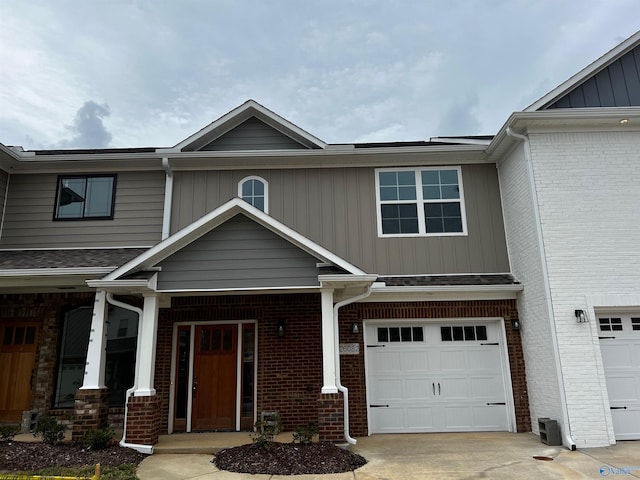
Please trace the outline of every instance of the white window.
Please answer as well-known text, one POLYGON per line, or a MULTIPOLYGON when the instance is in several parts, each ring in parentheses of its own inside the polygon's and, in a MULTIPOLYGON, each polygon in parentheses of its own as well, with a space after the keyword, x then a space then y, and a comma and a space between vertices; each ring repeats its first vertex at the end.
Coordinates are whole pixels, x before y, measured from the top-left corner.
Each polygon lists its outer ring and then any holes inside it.
POLYGON ((376 170, 376 186, 378 231, 380 236, 409 236, 466 235, 466 221, 461 171, 460 167, 422 167, 424 168, 382 169, 376 170))
POLYGON ((238 183, 238 196, 250 204, 268 214, 268 184, 263 178, 255 176, 251 176, 245 178, 238 183))

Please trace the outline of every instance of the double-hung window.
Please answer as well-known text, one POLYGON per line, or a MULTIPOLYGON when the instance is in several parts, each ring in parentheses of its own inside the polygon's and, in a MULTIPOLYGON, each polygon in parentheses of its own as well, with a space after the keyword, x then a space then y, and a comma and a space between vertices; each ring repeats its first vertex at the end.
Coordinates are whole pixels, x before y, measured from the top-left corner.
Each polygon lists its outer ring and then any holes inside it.
POLYGON ((116 175, 74 175, 72 176, 59 176, 58 181, 54 216, 54 220, 72 220, 89 219, 94 220, 113 219, 116 181, 116 175))
POLYGON ((420 168, 376 169, 377 210, 378 230, 380 236, 423 236, 466 235, 466 223, 461 171, 460 167, 424 167, 420 168))

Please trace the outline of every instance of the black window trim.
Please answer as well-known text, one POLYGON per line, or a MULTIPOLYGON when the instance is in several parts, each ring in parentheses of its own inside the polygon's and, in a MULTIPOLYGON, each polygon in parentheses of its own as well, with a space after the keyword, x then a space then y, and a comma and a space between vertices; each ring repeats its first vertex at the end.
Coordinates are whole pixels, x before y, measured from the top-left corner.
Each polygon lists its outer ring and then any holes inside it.
POLYGON ((115 202, 117 183, 117 174, 103 174, 80 174, 58 175, 57 179, 56 192, 54 203, 53 216, 53 221, 81 221, 104 220, 113 220, 115 211, 115 202), (107 216, 84 216, 84 211, 83 212, 83 216, 64 218, 58 217, 59 201, 60 190, 63 179, 79 179, 100 178, 104 178, 106 177, 112 178, 113 181, 110 210, 111 214, 107 216))

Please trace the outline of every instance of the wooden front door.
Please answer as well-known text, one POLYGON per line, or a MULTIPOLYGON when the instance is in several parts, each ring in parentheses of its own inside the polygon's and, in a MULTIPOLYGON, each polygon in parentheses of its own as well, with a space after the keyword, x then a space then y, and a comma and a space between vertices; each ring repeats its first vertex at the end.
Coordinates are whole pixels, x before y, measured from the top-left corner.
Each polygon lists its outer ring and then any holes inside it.
POLYGON ((23 411, 30 409, 31 393, 31 384, 36 354, 36 344, 38 324, 33 322, 11 321, 0 323, 0 422, 21 422, 23 411))
POLYGON ((237 325, 204 325, 196 327, 195 335, 193 379, 193 397, 192 430, 235 430, 236 424, 237 349, 237 339, 238 329, 237 325))

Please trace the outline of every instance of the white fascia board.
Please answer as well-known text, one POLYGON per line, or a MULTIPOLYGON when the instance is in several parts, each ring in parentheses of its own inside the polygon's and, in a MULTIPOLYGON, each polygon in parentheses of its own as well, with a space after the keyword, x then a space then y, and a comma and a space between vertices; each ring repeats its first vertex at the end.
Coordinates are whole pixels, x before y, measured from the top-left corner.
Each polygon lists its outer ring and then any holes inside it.
POLYGON ((367 285, 375 283, 379 275, 373 274, 332 274, 328 275, 319 275, 318 279, 323 287, 339 287, 359 285, 367 285))
POLYGON ((577 86, 602 70, 632 49, 636 47, 640 42, 640 30, 590 64, 548 93, 526 108, 525 111, 534 111, 547 105, 560 98, 577 86))
POLYGON ((101 279, 99 280, 87 280, 86 283, 89 287, 98 289, 102 288, 111 292, 136 293, 151 291, 156 292, 150 280, 143 279, 119 280, 106 281, 101 279))
POLYGON ((269 120, 267 123, 271 126, 286 134, 288 130, 322 149, 326 148, 326 143, 309 133, 253 100, 249 100, 242 104, 176 145, 169 149, 157 149, 161 153, 167 153, 180 151, 184 148, 192 144, 216 129, 220 129, 222 135, 239 124, 237 120, 241 118, 240 122, 250 117, 252 113, 256 113, 260 116, 262 116, 269 120), (227 129, 224 124, 230 124, 227 129))
POLYGON ((364 276, 365 272, 312 241, 239 198, 234 198, 168 238, 146 252, 122 266, 105 277, 104 280, 114 280, 134 270, 149 268, 156 264, 207 233, 234 216, 240 213, 244 214, 278 235, 312 255, 342 268, 353 274, 364 276))
POLYGON ((431 141, 443 143, 457 144, 472 145, 482 145, 486 146, 491 143, 491 139, 482 139, 462 137, 431 137, 430 140, 431 141))
POLYGON ((0 270, 0 277, 14 277, 18 278, 23 277, 62 276, 93 275, 105 275, 113 271, 117 266, 113 266, 111 267, 86 267, 64 268, 52 268, 30 269, 10 269, 0 270))
POLYGON ((510 115, 486 150, 486 154, 490 157, 506 142, 516 143, 517 141, 507 135, 507 129, 511 128, 525 131, 528 127, 545 125, 549 127, 559 127, 566 128, 570 126, 577 128, 583 127, 609 125, 623 130, 627 130, 640 128, 640 107, 597 107, 595 108, 577 108, 557 109, 527 112, 515 112, 510 115), (619 121, 624 118, 630 121, 624 126, 620 125, 619 121))
POLYGON ((236 288, 202 289, 184 289, 156 290, 157 293, 168 294, 175 296, 187 296, 197 294, 216 294, 223 295, 236 294, 240 295, 259 294, 267 294, 271 293, 275 294, 290 293, 310 293, 319 292, 321 288, 319 285, 314 285, 310 286, 292 286, 270 287, 258 287, 236 288))
POLYGON ((515 285, 448 286, 412 287, 402 286, 394 287, 379 287, 373 288, 371 296, 364 300, 364 302, 395 301, 423 301, 450 300, 485 300, 516 299, 518 293, 524 289, 522 285, 519 284, 515 285))

